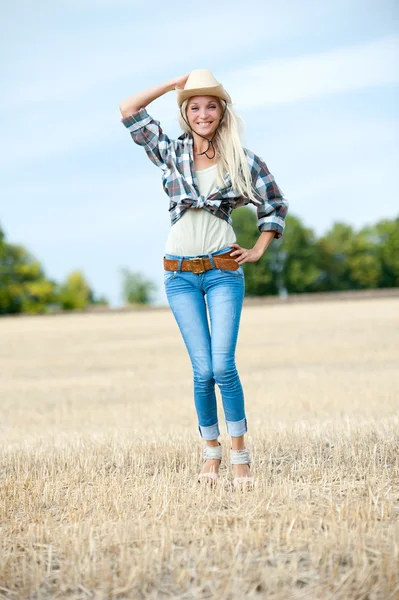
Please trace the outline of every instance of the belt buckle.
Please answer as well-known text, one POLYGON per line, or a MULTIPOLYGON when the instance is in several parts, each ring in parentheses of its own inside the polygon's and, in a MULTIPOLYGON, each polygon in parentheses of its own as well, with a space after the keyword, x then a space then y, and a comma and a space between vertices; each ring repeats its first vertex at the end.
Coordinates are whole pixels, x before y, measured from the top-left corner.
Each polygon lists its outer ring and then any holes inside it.
POLYGON ((206 271, 205 266, 203 261, 204 259, 199 257, 197 258, 193 258, 189 259, 190 262, 192 266, 192 272, 196 274, 200 274, 205 272, 206 271), (198 265, 201 270, 197 270, 198 265))

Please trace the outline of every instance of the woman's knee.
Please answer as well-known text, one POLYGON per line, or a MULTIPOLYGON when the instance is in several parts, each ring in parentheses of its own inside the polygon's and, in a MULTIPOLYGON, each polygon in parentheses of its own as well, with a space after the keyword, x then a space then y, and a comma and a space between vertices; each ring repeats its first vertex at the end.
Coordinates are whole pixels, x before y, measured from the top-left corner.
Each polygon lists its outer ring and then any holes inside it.
POLYGON ((201 384, 209 384, 214 383, 214 377, 212 369, 210 366, 197 366, 193 368, 194 380, 195 382, 201 384))
POLYGON ((227 384, 235 379, 238 375, 236 367, 234 361, 219 361, 213 365, 213 376, 216 383, 221 384, 227 384))

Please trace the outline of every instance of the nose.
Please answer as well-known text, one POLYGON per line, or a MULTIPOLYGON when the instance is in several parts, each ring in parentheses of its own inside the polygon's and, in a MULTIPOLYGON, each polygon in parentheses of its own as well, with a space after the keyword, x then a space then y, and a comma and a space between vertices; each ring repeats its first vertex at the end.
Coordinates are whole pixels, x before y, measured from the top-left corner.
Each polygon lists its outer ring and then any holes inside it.
POLYGON ((199 113, 200 118, 204 119, 205 118, 207 117, 208 112, 207 108, 200 108, 199 113))

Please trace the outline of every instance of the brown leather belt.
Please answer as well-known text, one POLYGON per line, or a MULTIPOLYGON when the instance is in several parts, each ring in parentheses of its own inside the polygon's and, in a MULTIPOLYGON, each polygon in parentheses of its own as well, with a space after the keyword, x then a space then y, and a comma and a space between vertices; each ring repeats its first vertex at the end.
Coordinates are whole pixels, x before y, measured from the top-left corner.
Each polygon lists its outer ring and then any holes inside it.
MULTIPOLYGON (((197 258, 186 259, 182 260, 181 267, 181 271, 187 272, 187 270, 196 274, 200 274, 213 268, 208 257, 201 258, 197 258)), ((229 253, 217 255, 212 257, 215 265, 215 268, 234 271, 238 269, 240 265, 236 261, 229 253)), ((179 261, 176 259, 169 259, 163 258, 164 265, 164 269, 168 271, 178 271, 178 265, 179 261)))

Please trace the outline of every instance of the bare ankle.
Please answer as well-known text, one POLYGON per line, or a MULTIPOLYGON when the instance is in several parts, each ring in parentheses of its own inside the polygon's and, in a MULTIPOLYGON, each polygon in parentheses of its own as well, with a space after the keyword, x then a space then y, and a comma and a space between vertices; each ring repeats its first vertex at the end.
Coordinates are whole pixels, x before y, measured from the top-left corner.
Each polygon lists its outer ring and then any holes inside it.
POLYGON ((240 450, 245 449, 245 446, 244 435, 243 435, 239 437, 231 437, 232 449, 235 450, 240 450))
POLYGON ((215 440, 206 440, 206 443, 208 446, 215 447, 219 446, 219 443, 217 439, 215 440))

